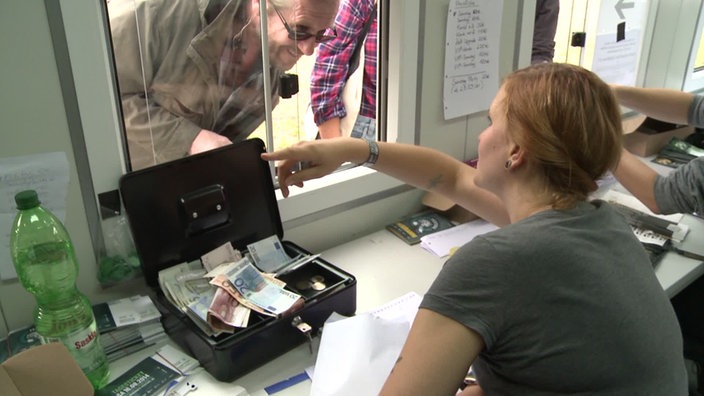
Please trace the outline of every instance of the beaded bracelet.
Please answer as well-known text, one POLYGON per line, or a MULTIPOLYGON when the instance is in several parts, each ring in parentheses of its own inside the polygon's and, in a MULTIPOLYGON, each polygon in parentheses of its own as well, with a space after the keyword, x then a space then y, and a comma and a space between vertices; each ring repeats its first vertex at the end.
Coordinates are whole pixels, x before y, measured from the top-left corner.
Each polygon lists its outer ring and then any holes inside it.
POLYGON ((367 140, 369 147, 369 156, 365 162, 361 165, 369 167, 373 165, 377 162, 379 154, 379 147, 376 141, 374 140, 367 140))

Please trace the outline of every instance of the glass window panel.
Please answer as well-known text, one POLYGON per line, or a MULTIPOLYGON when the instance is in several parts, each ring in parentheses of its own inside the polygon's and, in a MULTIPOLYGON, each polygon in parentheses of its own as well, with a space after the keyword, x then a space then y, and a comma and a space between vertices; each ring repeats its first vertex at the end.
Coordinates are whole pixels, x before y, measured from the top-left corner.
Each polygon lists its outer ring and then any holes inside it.
POLYGON ((697 21, 697 31, 695 35, 694 41, 691 52, 697 54, 694 58, 694 63, 691 72, 694 73, 702 73, 704 70, 704 36, 702 33, 702 24, 704 24, 704 18, 702 18, 702 12, 704 12, 704 7, 700 7, 699 14, 699 18, 697 21))
POLYGON ((703 35, 699 37, 698 46, 694 66, 694 71, 697 71, 704 70, 704 35, 703 35))
POLYGON ((687 67, 685 73, 683 85, 683 90, 691 92, 700 91, 704 88, 704 6, 699 5, 698 16, 692 42, 687 67))
MULTIPOLYGON (((318 46, 321 41, 336 58, 328 58, 324 66, 329 74, 332 65, 340 64, 339 70, 346 70, 351 51, 336 51, 355 47, 360 29, 364 27, 367 15, 374 16, 364 48, 360 70, 366 72, 365 85, 373 87, 366 113, 376 114, 376 14, 373 0, 341 0, 338 8, 337 0, 269 0, 266 4, 266 31, 265 50, 268 56, 263 55, 261 37, 263 31, 259 3, 246 0, 108 0, 108 13, 123 116, 131 169, 136 170, 244 139, 258 137, 279 149, 303 140, 315 139, 318 132, 311 112, 311 76, 321 51, 318 46), (265 94, 267 87, 271 93, 271 138, 265 123, 265 94), (297 79, 298 91, 289 97, 282 97, 282 88, 297 79), (270 84, 265 84, 267 73, 263 65, 268 61, 270 84)), ((345 84, 345 72, 339 72, 333 85, 331 75, 324 83, 331 100, 338 101, 336 94, 345 84)), ((335 102, 318 102, 318 108, 335 108, 335 102)))

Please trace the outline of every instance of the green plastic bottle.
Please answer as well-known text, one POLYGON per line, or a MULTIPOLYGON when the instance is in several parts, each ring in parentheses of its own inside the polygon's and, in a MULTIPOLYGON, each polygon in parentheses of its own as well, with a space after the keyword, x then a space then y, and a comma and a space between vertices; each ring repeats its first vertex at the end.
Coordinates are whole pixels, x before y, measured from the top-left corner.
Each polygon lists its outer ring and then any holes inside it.
POLYGON ((43 343, 60 342, 66 346, 96 390, 106 385, 109 379, 109 367, 107 359, 99 340, 95 319, 90 302, 76 287, 78 266, 72 242, 64 226, 52 213, 41 206, 36 191, 26 190, 16 194, 15 201, 19 211, 12 226, 10 241, 11 256, 20 281, 24 288, 34 295, 37 303, 34 313, 35 328, 43 343))

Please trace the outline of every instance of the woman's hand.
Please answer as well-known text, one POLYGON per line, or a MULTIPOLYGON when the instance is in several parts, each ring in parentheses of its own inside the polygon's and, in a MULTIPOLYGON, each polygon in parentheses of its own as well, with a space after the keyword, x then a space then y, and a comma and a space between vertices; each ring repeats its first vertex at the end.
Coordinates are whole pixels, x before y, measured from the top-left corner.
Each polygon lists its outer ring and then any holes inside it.
POLYGON ((288 148, 269 153, 262 153, 261 158, 268 161, 277 161, 277 172, 279 185, 285 198, 289 195, 288 186, 295 185, 302 188, 304 181, 322 177, 333 172, 344 162, 362 162, 368 157, 368 145, 363 139, 345 138, 334 138, 321 140, 301 142, 288 148))

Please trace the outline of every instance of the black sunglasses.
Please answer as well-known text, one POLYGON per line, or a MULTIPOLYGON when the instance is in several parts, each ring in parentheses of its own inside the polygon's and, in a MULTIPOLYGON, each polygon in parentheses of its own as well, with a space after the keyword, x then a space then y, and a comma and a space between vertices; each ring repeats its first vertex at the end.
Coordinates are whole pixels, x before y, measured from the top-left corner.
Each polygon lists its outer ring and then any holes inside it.
POLYGON ((284 26, 287 31, 289 39, 297 41, 302 41, 314 37, 316 43, 321 43, 329 41, 337 37, 336 32, 334 28, 330 28, 324 29, 319 31, 314 34, 304 30, 295 30, 291 28, 283 16, 278 7, 274 6, 273 7, 284 26))

